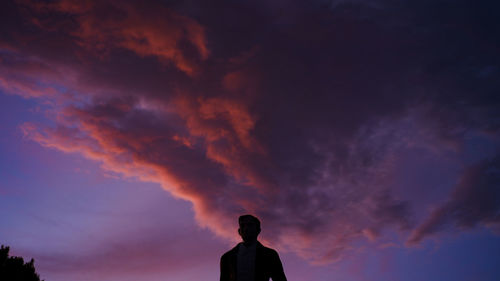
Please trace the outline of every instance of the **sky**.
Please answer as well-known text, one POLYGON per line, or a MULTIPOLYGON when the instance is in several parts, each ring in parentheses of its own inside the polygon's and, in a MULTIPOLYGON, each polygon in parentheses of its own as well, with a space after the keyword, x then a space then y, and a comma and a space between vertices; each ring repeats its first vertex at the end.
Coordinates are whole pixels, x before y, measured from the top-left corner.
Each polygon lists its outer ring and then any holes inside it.
POLYGON ((494 281, 500 278, 500 24, 498 1, 434 0, 404 1, 380 0, 245 1, 195 1, 22 0, 2 2, 0 20, 0 244, 11 246, 11 254, 34 260, 37 271, 45 281, 184 280, 218 280, 220 256, 239 242, 237 216, 248 213, 258 216, 263 226, 259 241, 279 252, 288 280, 417 281, 494 281))

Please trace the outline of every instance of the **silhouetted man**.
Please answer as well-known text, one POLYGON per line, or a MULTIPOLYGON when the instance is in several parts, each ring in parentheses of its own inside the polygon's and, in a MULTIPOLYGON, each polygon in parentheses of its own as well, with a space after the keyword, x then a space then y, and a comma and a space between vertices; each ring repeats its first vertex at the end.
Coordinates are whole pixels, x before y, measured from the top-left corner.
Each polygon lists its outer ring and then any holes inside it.
POLYGON ((283 269, 282 264, 276 251, 266 247, 256 240, 261 230, 260 227, 260 221, 255 217, 251 215, 244 215, 239 217, 239 226, 238 233, 242 238, 243 242, 237 245, 221 257, 220 268, 221 272, 220 277, 220 281, 268 281, 270 277, 274 281, 287 281, 283 269))

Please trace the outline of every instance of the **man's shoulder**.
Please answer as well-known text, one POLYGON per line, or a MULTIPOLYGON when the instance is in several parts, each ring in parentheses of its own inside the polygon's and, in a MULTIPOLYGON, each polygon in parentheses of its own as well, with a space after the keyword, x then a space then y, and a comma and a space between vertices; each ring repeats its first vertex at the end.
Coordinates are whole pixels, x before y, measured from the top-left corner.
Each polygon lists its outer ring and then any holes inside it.
MULTIPOLYGON (((257 242, 257 246, 256 247, 257 251, 266 256, 279 256, 276 250, 273 249, 265 246, 263 245, 259 242, 257 242)), ((221 256, 221 259, 225 259, 233 257, 237 255, 239 246, 242 243, 240 243, 238 244, 230 250, 225 253, 221 256)))
POLYGON ((278 255, 277 251, 271 248, 267 247, 263 245, 259 242, 257 245, 258 248, 263 254, 268 255, 278 255))
POLYGON ((239 244, 238 244, 230 250, 223 254, 221 258, 221 259, 225 259, 233 256, 237 254, 237 252, 239 244))

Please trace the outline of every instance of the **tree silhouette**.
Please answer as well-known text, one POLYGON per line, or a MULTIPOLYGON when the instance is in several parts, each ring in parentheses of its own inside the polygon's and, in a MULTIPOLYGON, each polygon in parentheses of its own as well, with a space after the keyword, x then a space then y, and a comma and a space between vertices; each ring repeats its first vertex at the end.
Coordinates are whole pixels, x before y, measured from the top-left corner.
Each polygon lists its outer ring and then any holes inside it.
POLYGON ((32 259, 27 263, 25 263, 22 257, 17 257, 13 256, 9 257, 9 248, 2 245, 0 248, 0 280, 17 281, 40 281, 39 275, 36 273, 34 265, 34 259, 32 259))

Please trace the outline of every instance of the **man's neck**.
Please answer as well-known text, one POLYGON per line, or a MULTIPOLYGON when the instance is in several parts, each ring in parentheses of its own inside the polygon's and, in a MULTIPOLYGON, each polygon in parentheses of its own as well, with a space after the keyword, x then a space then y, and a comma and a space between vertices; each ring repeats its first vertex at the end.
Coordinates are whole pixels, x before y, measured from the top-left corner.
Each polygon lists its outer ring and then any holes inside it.
POLYGON ((250 241, 243 241, 243 244, 247 247, 249 247, 257 243, 257 240, 252 240, 250 241))

